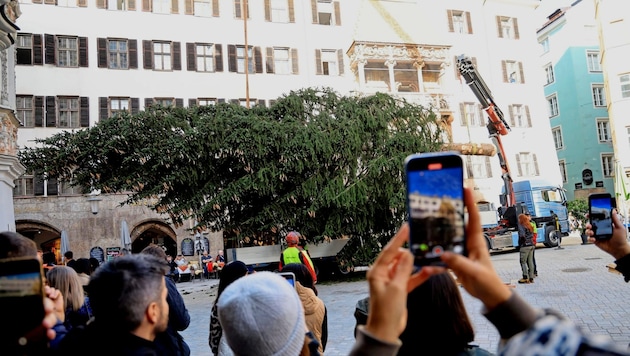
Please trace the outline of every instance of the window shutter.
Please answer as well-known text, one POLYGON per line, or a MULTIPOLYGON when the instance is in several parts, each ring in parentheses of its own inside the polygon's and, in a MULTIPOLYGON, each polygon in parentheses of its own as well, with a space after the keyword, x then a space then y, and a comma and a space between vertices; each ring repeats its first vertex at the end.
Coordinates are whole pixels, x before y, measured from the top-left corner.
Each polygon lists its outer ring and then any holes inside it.
POLYGON ((134 114, 138 113, 139 111, 139 98, 131 98, 131 113, 134 114))
POLYGON ((44 195, 44 182, 43 177, 41 173, 36 173, 33 179, 34 181, 34 193, 36 196, 40 196, 44 195))
POLYGON ((153 104, 153 98, 145 98, 145 102, 144 107, 145 105, 145 110, 153 104))
POLYGON ((193 0, 184 0, 185 10, 185 14, 188 15, 193 15, 194 13, 194 5, 193 0))
POLYGON ((339 49, 338 51, 337 49, 338 61, 338 67, 339 75, 343 75, 345 71, 344 62, 344 55, 343 50, 339 49))
POLYGON ((97 0, 96 3, 96 7, 102 9, 108 8, 107 7, 106 0, 97 0))
POLYGON ((452 10, 447 10, 447 14, 448 24, 449 32, 454 32, 453 18, 452 10))
POLYGON ((311 0, 312 18, 312 20, 314 24, 318 24, 319 23, 318 18, 318 13, 317 0, 311 0))
POLYGON ((152 45, 152 41, 148 40, 143 40, 143 68, 146 69, 153 69, 153 60, 152 45))
POLYGON ((175 106, 180 108, 184 106, 184 102, 183 98, 176 98, 175 101, 175 106))
POLYGON ((131 11, 136 11, 136 0, 128 0, 128 10, 131 11))
POLYGON ((492 169, 491 165, 490 158, 486 156, 485 158, 485 162, 487 174, 487 178, 491 178, 492 176, 492 169))
POLYGON ((473 34, 472 22, 471 21, 471 16, 470 12, 467 11, 465 12, 467 24, 467 29, 469 34, 473 34))
POLYGON ((519 69, 520 75, 521 83, 525 83, 524 73, 523 69, 523 65, 522 62, 518 62, 519 69))
POLYGON ((49 178, 47 181, 47 194, 48 196, 53 195, 58 195, 58 182, 56 178, 49 178))
POLYGON ((340 1, 334 1, 333 6, 334 4, 334 11, 335 21, 335 25, 340 26, 341 26, 340 4, 339 2, 340 1))
POLYGON ((263 73, 263 67, 262 52, 260 47, 256 46, 255 48, 254 46, 254 65, 255 73, 263 73))
POLYGON ((55 36, 50 34, 45 34, 45 63, 48 64, 56 64, 56 55, 55 40, 55 36))
POLYGON ((466 121, 465 110, 465 104, 463 103, 461 103, 459 104, 460 108, 460 112, 461 124, 462 126, 466 126, 467 125, 466 121))
POLYGON ((42 4, 42 0, 32 0, 33 3, 38 4, 42 4))
POLYGON ((512 105, 508 105, 508 110, 510 119, 510 123, 512 127, 514 127, 516 126, 515 121, 514 112, 514 106, 512 105))
POLYGON ((507 65, 505 60, 502 60, 501 62, 503 77, 503 81, 504 83, 508 83, 509 81, 507 71, 507 65))
POLYGON ((80 37, 78 38, 79 48, 79 66, 82 67, 88 67, 88 47, 87 38, 85 37, 80 37))
POLYGON ((137 69, 138 67, 138 61, 137 40, 133 39, 129 39, 131 40, 128 40, 128 46, 129 68, 132 69, 137 69))
POLYGON ((230 101, 228 101, 232 104, 236 104, 239 105, 240 103, 241 102, 237 99, 230 99, 230 101))
POLYGON ((172 0, 171 3, 171 13, 176 14, 180 13, 179 12, 179 0, 172 0))
POLYGON ((216 44, 214 45, 215 55, 215 59, 214 57, 215 63, 215 72, 223 72, 222 48, 222 44, 216 44))
POLYGON ((498 36, 499 38, 503 38, 502 25, 501 18, 500 16, 496 16, 497 28, 498 32, 498 36))
POLYGON ((292 73, 295 74, 299 74, 299 68, 298 53, 298 49, 294 48, 293 48, 291 49, 291 53, 292 73))
POLYGON ((220 0, 212 0, 212 13, 213 17, 218 17, 220 16, 219 1, 220 0))
POLYGON ((87 7, 87 0, 78 0, 78 5, 76 6, 81 7, 87 7))
POLYGON ((143 5, 142 11, 147 12, 151 12, 151 0, 142 0, 143 5))
POLYGON ((237 70, 236 45, 228 45, 228 68, 229 72, 236 72, 237 70))
POLYGON ((322 75, 323 70, 322 72, 321 54, 321 50, 317 49, 315 51, 316 70, 316 72, 317 75, 322 75))
POLYGON ((89 127, 89 98, 87 97, 80 97, 80 126, 83 127, 89 127))
POLYGON ((107 119, 109 115, 108 101, 108 97, 99 97, 99 121, 107 119))
POLYGON ((53 96, 47 96, 46 99, 46 127, 56 127, 56 98, 53 96))
POLYGON ((36 65, 42 65, 43 63, 43 56, 42 35, 40 34, 33 34, 32 36, 33 52, 33 64, 36 65))
POLYGON ((518 172, 518 176, 523 176, 520 160, 520 155, 518 154, 516 154, 516 159, 518 172))
POLYGON ((43 126, 44 114, 44 97, 42 96, 35 96, 34 99, 34 108, 35 122, 34 126, 37 127, 41 127, 43 126))
POLYGON ((264 7, 265 21, 272 21, 271 17, 270 0, 264 0, 264 7))
POLYGON ((272 74, 270 73, 274 73, 274 59, 273 55, 275 50, 271 47, 267 47, 266 50, 266 72, 272 74))
POLYGON ((186 43, 186 48, 187 66, 187 70, 190 71, 196 71, 196 62, 195 51, 196 47, 195 43, 186 43))
POLYGON ((263 107, 266 107, 266 103, 265 100, 261 99, 260 99, 258 100, 257 101, 257 105, 259 105, 263 107))
POLYGON ((173 70, 181 70, 181 46, 180 42, 172 42, 173 61, 172 62, 173 66, 173 70))
POLYGON ((470 155, 466 156, 466 167, 467 177, 470 178, 475 178, 474 176, 474 172, 472 168, 472 159, 470 155))
POLYGON ((524 106, 527 119, 528 127, 532 127, 532 124, 530 114, 529 107, 526 105, 524 106))
POLYGON ((485 121, 485 117, 484 113, 485 113, 481 104, 477 104, 479 119, 479 126, 482 127, 484 126, 485 121))
POLYGON ((456 79, 460 80, 460 73, 458 67, 457 56, 454 56, 454 67, 455 75, 456 79))
POLYGON ((224 98, 220 98, 222 99, 218 99, 217 101, 219 104, 224 103, 226 102, 224 98))
POLYGON ((513 24, 514 33, 514 37, 515 39, 519 39, 520 38, 519 33, 518 23, 517 18, 512 18, 513 24))
POLYGON ((536 154, 532 154, 533 158, 533 160, 535 171, 536 176, 537 176, 541 175, 539 173, 539 169, 537 161, 537 157, 536 154))
POLYGON ((294 4, 294 0, 288 0, 288 4, 289 20, 290 23, 295 23, 295 13, 294 4))
POLYGON ((193 108, 191 107, 196 107, 197 105, 197 99, 190 98, 189 100, 188 98, 188 107, 193 108))
POLYGON ((234 10, 235 18, 240 19, 242 18, 242 13, 241 15, 242 9, 241 0, 234 0, 234 10))
POLYGON ((97 41, 97 49, 98 67, 101 68, 106 68, 107 66, 107 39, 103 38, 98 38, 97 41))

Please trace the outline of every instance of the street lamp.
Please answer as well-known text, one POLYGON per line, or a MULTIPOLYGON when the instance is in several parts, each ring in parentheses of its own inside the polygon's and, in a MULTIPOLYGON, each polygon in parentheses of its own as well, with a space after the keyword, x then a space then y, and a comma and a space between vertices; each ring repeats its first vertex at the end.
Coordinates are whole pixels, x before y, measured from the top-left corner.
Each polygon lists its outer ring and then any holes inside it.
POLYGON ((99 195, 100 194, 92 192, 88 197, 87 200, 89 202, 91 211, 94 215, 98 214, 99 210, 99 201, 103 200, 101 199, 99 195))

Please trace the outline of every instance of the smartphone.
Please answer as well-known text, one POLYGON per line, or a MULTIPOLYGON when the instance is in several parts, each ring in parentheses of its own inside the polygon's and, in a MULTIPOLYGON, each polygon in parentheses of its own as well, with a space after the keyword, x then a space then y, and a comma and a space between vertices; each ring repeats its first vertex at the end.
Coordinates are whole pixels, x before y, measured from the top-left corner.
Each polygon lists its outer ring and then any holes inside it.
POLYGON ((600 240, 609 239, 612 237, 613 229, 612 216, 611 216, 613 208, 612 198, 610 194, 606 193, 589 194, 589 221, 592 227, 592 230, 594 234, 594 238, 600 240))
POLYGON ((466 255, 463 190, 463 162, 461 156, 453 152, 415 154, 407 157, 405 161, 405 169, 408 223, 410 228, 409 247, 415 258, 415 265, 420 267, 430 265, 443 265, 439 257, 446 251, 466 255))
POLYGON ((12 351, 8 354, 34 354, 47 349, 48 343, 45 330, 41 325, 45 315, 44 304, 43 273, 40 261, 35 258, 9 258, 0 260, 0 303, 3 307, 3 317, 11 323, 11 327, 0 333, 0 344, 12 351))
POLYGON ((278 272, 279 275, 286 279, 289 284, 294 288, 295 288, 295 274, 292 272, 278 272))

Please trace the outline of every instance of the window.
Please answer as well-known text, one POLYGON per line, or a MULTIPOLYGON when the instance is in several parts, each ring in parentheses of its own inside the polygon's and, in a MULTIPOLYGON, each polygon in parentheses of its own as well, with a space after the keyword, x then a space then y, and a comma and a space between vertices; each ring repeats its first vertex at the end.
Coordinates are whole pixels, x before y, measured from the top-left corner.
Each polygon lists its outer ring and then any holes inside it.
POLYGON ((78 67, 78 37, 71 37, 57 36, 57 62, 58 66, 63 67, 78 67))
POLYGON ((402 61, 398 61, 394 67, 394 79, 396 87, 396 91, 401 92, 420 92, 418 80, 418 70, 412 62, 406 62, 402 61))
POLYGON ((600 84, 593 84, 592 87, 593 102, 594 106, 605 107, 606 105, 606 100, 604 90, 604 86, 600 84))
POLYGON ((112 116, 117 113, 120 112, 130 112, 130 99, 128 98, 117 98, 113 97, 109 99, 109 110, 110 116, 112 116))
POLYGON ((608 119, 598 119, 597 122, 597 126, 598 136, 599 142, 610 142, 611 140, 609 121, 608 119))
POLYGON ((216 105, 217 103, 217 99, 215 98, 198 98, 196 104, 199 106, 209 106, 216 105))
POLYGON ((72 182, 63 181, 59 181, 59 195, 76 195, 85 194, 84 189, 80 186, 74 186, 70 183, 72 182))
POLYGON ((129 69, 129 52, 127 42, 127 40, 108 40, 108 69, 129 69))
POLYGON ((545 53, 549 52, 550 49, 549 44, 549 38, 547 37, 540 42, 542 49, 543 53, 545 53))
POLYGON ((214 44, 196 44, 195 46, 196 70, 202 72, 214 72, 214 44))
POLYGON ((470 12, 465 11, 453 10, 447 10, 447 12, 449 23, 449 32, 452 32, 464 34, 472 34, 472 27, 470 19, 470 12))
POLYGON ((343 54, 342 50, 330 50, 324 49, 322 50, 316 50, 317 74, 322 75, 337 76, 342 75, 344 71, 343 64, 343 54))
POLYGON ((624 74, 620 76, 620 85, 622 98, 629 98, 630 96, 630 74, 624 74))
MULTIPOLYGON (((29 34, 18 34, 16 44, 15 42, 16 52, 16 64, 22 64, 29 65, 34 64, 33 57, 33 35, 29 34)), ((41 48, 40 50, 40 65, 41 63, 41 48)), ((39 40, 41 46, 41 37, 39 40)))
MULTIPOLYGON (((245 9, 243 9, 243 5, 244 1, 242 0, 234 0, 234 10, 235 18, 241 19, 243 18, 242 13, 245 9)), ((247 17, 249 20, 251 13, 250 15, 249 6, 249 0, 247 3, 247 10, 246 8, 247 13, 247 17)))
POLYGON ((34 178, 32 174, 25 174, 21 176, 21 177, 14 181, 15 186, 13 190, 13 196, 34 196, 34 178))
POLYGON ((127 10, 127 0, 107 0, 107 8, 110 10, 120 10, 122 11, 127 10))
POLYGON ((547 98, 549 114, 549 117, 554 117, 558 115, 559 113, 557 96, 555 94, 547 98))
POLYGON ((165 107, 168 107, 175 106, 174 98, 155 98, 153 102, 153 105, 157 105, 165 107))
POLYGON ((155 13, 167 14, 171 13, 171 0, 152 0, 152 12, 155 13))
POLYGON ((587 51, 587 56, 588 68, 589 72, 602 72, 599 57, 599 52, 595 52, 589 51, 588 53, 587 51))
MULTIPOLYGON (((441 69, 441 65, 436 63, 425 63, 421 70, 422 72, 423 83, 431 87, 438 87, 440 83, 440 79, 442 71, 441 69)), ((411 64, 408 68, 414 71, 418 71, 411 64)), ((416 76, 417 78, 417 73, 416 76)))
POLYGON ((556 150, 559 150, 564 148, 561 127, 554 127, 556 128, 552 128, 552 134, 556 150))
POLYGON ((605 178, 609 178, 614 176, 614 156, 611 152, 610 154, 601 154, 602 173, 605 178))
POLYGON ((390 90, 389 68, 381 61, 369 61, 364 65, 365 81, 366 87, 367 87, 379 90, 383 92, 389 92, 390 90))
POLYGON ((22 127, 35 127, 34 115, 33 96, 16 96, 16 104, 17 118, 21 123, 22 127))
POLYGON ((97 38, 98 67, 101 68, 116 69, 125 70, 138 68, 137 40, 125 39, 119 39, 97 38))
POLYGON ((153 70, 172 70, 171 46, 171 42, 153 42, 153 70))
POLYGON ((525 82, 524 78, 523 67, 521 62, 509 60, 503 60, 502 63, 503 74, 503 78, 504 82, 509 83, 523 83, 525 82))
POLYGON ((194 8, 194 16, 203 17, 211 17, 213 16, 213 12, 212 1, 210 0, 194 0, 193 6, 194 8))
POLYGON ((550 64, 549 64, 543 69, 545 70, 546 80, 546 84, 549 84, 554 82, 555 81, 554 76, 553 66, 550 64))
MULTIPOLYGON (((135 11, 136 9, 135 5, 136 1, 132 0, 96 0, 96 7, 101 9, 105 9, 117 11, 128 11, 126 10, 135 11)), ((151 11, 150 8, 151 3, 147 1, 147 2, 143 4, 145 6, 144 11, 151 11)), ((79 6, 81 6, 81 0, 79 0, 79 6)))
POLYGON ((57 6, 66 7, 77 7, 77 0, 56 0, 56 4, 57 6))
POLYGON ((567 176, 566 162, 563 160, 559 160, 559 167, 562 179, 562 182, 565 183, 568 181, 567 176))
POLYGON ((73 97, 72 98, 66 97, 58 97, 58 118, 57 127, 62 128, 76 128, 81 127, 80 123, 79 98, 73 97))
POLYGON ((484 127, 483 113, 479 104, 468 102, 460 104, 461 115, 462 121, 462 126, 480 127, 484 127))
POLYGON ((21 176, 21 177, 14 181, 15 186, 13 190, 13 196, 43 196, 58 195, 58 188, 57 179, 52 179, 44 180, 41 174, 28 173, 21 176))
POLYGON ((263 65, 262 52, 260 47, 249 46, 247 50, 244 45, 228 45, 228 68, 230 72, 245 73, 245 67, 247 66, 249 74, 256 73, 263 73, 263 65), (247 65, 246 62, 246 57, 247 59, 247 65))
POLYGON ((340 1, 324 0, 311 0, 312 15, 313 19, 313 23, 323 25, 341 25, 340 10, 340 1))
POLYGON ((274 70, 276 74, 290 74, 291 70, 289 52, 289 48, 273 48, 273 58, 274 70))
POLYGON ((467 178, 471 179, 488 178, 492 178, 492 171, 490 162, 490 158, 486 156, 466 156, 466 172, 467 178))
POLYGON ((515 104, 508 107, 510 118, 510 122, 511 126, 516 127, 524 128, 528 127, 532 127, 530 114, 529 113, 529 108, 525 105, 515 104))
POLYGON ((246 51, 245 46, 236 46, 236 56, 237 66, 236 73, 245 73, 245 65, 245 59, 247 55, 247 73, 254 73, 254 65, 253 48, 251 45, 246 51))
POLYGON ((516 18, 510 17, 501 16, 497 16, 498 34, 500 38, 515 39, 519 39, 518 23, 516 18))
POLYGON ((266 2, 265 11, 265 15, 266 21, 270 21, 282 23, 294 22, 293 5, 293 0, 288 1, 286 0, 271 0, 266 2))
POLYGON ((516 158, 518 171, 518 176, 524 177, 525 176, 539 176, 539 170, 536 155, 529 152, 521 152, 516 154, 516 158))

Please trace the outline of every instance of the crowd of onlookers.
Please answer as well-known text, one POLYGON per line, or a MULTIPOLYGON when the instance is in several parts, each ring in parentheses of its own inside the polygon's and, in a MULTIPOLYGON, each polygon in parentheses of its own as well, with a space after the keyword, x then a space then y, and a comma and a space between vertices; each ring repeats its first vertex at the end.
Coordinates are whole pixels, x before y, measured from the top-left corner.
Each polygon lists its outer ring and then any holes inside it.
MULTIPOLYGON (((413 266, 414 256, 404 246, 408 239, 408 226, 404 225, 383 249, 367 273, 370 297, 357 302, 355 342, 350 355, 489 355, 495 353, 505 355, 625 355, 609 338, 584 334, 575 324, 553 311, 535 309, 504 283, 494 270, 482 232, 479 215, 470 191, 465 190, 465 201, 469 215, 467 233, 467 256, 446 252, 440 257, 447 267, 426 266, 418 270, 413 266), (468 318, 457 283, 484 304, 484 315, 498 330, 502 340, 497 350, 485 350, 474 345, 474 331, 468 318)), ((180 334, 190 324, 190 315, 171 275, 172 262, 161 247, 150 245, 140 253, 116 258, 95 268, 86 260, 66 256, 66 264, 48 268, 45 275, 44 315, 40 325, 13 340, 2 335, 0 353, 10 355, 58 354, 63 355, 95 354, 114 355, 189 355, 190 349, 180 334), (41 339, 47 341, 45 351, 41 349, 41 339)), ((318 295, 316 281, 304 263, 285 263, 281 272, 291 272, 295 278, 293 286, 275 272, 253 272, 241 261, 233 261, 222 266, 216 300, 207 306, 210 319, 208 338, 208 355, 320 355, 326 352, 328 336, 327 308, 318 295)), ((613 213, 614 233, 610 240, 589 240, 615 258, 617 269, 630 281, 630 250, 623 225, 613 213)), ((0 258, 38 258, 38 252, 33 241, 13 232, 2 232, 0 236, 0 258)), ((587 224, 587 235, 593 234, 587 224)), ((9 282, 0 278, 0 284, 9 282)))

